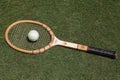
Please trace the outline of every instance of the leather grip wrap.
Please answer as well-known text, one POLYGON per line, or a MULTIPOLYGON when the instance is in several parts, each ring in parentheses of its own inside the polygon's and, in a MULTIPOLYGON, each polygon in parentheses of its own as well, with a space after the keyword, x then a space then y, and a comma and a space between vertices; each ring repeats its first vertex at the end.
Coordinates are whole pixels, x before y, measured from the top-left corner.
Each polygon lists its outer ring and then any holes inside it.
POLYGON ((116 53, 115 55, 116 52, 115 51, 111 51, 97 48, 92 47, 88 47, 87 52, 89 53, 98 55, 111 58, 114 59, 116 58, 116 53))

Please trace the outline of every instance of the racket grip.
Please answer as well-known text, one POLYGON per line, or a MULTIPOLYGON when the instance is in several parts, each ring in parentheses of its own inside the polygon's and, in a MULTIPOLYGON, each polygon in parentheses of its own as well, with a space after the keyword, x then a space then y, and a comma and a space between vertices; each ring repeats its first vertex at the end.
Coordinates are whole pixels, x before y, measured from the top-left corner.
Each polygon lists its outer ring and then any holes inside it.
POLYGON ((106 57, 114 59, 116 58, 116 52, 115 51, 111 51, 97 48, 92 47, 88 47, 87 52, 88 53, 94 54, 106 57))

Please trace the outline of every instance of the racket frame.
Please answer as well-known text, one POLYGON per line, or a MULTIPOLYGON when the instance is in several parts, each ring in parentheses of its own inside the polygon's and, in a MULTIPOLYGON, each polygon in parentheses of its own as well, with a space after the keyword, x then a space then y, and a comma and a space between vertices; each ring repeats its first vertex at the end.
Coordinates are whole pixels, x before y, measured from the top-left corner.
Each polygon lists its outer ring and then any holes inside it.
POLYGON ((48 49, 51 47, 55 37, 54 38, 54 34, 50 28, 46 25, 40 22, 31 20, 19 20, 21 21, 17 21, 8 26, 8 28, 6 30, 5 35, 5 39, 8 44, 13 48, 18 51, 31 54, 35 54, 46 51, 48 49), (40 25, 40 27, 42 27, 46 29, 49 33, 51 37, 51 42, 50 40, 49 44, 42 48, 35 50, 26 50, 18 47, 12 44, 10 40, 9 39, 9 35, 8 37, 10 30, 14 27, 16 26, 14 25, 21 24, 22 23, 30 23, 40 25))
POLYGON ((26 53, 33 54, 41 53, 45 51, 54 46, 58 45, 67 47, 76 49, 84 51, 88 53, 92 53, 106 57, 112 58, 115 59, 116 58, 116 54, 115 53, 117 52, 114 51, 106 50, 92 47, 84 45, 74 43, 65 41, 63 41, 57 38, 51 29, 46 25, 40 22, 31 20, 19 20, 21 21, 17 21, 13 23, 9 26, 8 27, 6 30, 5 35, 5 39, 8 44, 13 48, 18 51, 26 53), (9 39, 9 35, 8 37, 10 30, 14 27, 16 26, 14 25, 21 24, 22 23, 30 23, 40 25, 40 27, 42 27, 46 29, 49 33, 51 37, 51 39, 49 43, 45 47, 35 50, 26 50, 18 47, 12 44, 12 43, 9 39))

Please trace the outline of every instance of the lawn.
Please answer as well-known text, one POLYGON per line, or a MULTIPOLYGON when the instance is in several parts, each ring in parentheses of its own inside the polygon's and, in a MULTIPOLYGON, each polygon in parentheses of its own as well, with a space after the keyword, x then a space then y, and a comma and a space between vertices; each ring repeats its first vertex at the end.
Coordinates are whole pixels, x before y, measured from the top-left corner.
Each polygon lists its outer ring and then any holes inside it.
POLYGON ((119 56, 120 50, 120 25, 120 1, 118 0, 0 0, 0 80, 119 80, 120 78, 120 54, 119 56), (54 47, 43 53, 35 55, 31 55, 22 53, 15 50, 9 47, 5 41, 4 36, 5 31, 8 26, 12 23, 19 20, 24 20, 22 19, 27 19, 36 20, 44 23, 48 25, 54 32, 57 37, 62 40, 83 44, 105 49, 114 50, 117 52, 117 58, 115 59, 111 59, 86 53, 81 51, 71 49, 58 46, 54 47))

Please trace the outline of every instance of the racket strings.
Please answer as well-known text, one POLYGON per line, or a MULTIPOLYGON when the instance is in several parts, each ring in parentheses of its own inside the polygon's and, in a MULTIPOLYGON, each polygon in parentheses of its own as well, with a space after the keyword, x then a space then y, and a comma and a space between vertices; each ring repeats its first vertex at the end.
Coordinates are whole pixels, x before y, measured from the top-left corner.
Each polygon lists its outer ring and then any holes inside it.
POLYGON ((51 39, 50 35, 48 31, 42 27, 36 24, 28 23, 23 23, 15 25, 10 31, 9 34, 9 39, 13 45, 15 45, 17 47, 27 50, 33 50, 38 49, 44 47, 49 43, 51 39), (35 42, 33 43, 28 41, 27 37, 28 33, 30 30, 37 30, 39 33, 40 37, 37 42, 35 42))
POLYGON ((11 35, 9 35, 10 39, 12 43, 13 44, 18 46, 19 47, 24 46, 25 47, 23 43, 25 42, 21 40, 25 40, 24 39, 25 34, 24 36, 26 29, 22 27, 22 24, 20 28, 19 24, 17 25, 10 31, 11 35))

